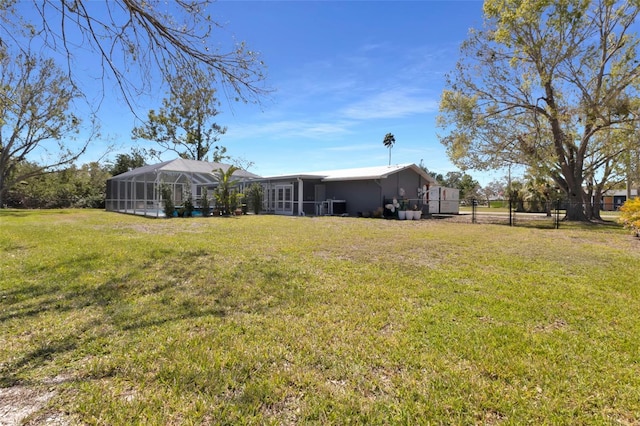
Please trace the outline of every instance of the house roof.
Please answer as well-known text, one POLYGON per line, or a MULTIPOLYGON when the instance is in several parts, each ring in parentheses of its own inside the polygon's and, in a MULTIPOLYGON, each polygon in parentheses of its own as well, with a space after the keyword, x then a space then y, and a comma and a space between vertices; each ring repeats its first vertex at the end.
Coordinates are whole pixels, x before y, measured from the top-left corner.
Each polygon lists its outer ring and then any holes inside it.
MULTIPOLYGON (((149 173, 166 172, 176 172, 193 174, 208 175, 213 177, 217 170, 221 169, 226 172, 231 166, 227 164, 186 159, 180 158, 155 164, 143 166, 113 177, 112 179, 128 179, 140 175, 149 173)), ((233 173, 234 178, 240 178, 253 179, 261 177, 245 170, 240 169, 233 173)))
POLYGON ((360 168, 342 169, 323 171, 299 173, 293 174, 272 176, 263 178, 265 180, 274 180, 298 178, 305 179, 319 179, 325 182, 351 180, 366 180, 383 179, 389 176, 407 169, 412 170, 422 176, 427 181, 435 184, 436 180, 421 168, 414 164, 400 164, 394 165, 377 166, 360 168))

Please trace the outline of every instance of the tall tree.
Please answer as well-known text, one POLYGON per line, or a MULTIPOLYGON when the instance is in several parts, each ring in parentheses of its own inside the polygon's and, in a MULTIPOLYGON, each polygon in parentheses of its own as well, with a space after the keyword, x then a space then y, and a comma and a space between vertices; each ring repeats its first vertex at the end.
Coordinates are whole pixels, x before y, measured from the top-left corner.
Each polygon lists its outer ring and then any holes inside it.
POLYGON ((219 140, 219 136, 226 132, 226 128, 211 121, 219 112, 216 108, 218 102, 215 96, 216 90, 212 85, 213 81, 211 76, 197 70, 193 76, 178 76, 174 82, 168 98, 163 99, 162 106, 157 113, 152 109, 148 114, 148 120, 143 126, 134 128, 132 132, 134 138, 141 138, 156 142, 161 148, 161 152, 172 151, 185 158, 197 160, 204 160, 213 146, 218 157, 225 154, 226 148, 213 145, 219 140))
POLYGON ((639 65, 638 56, 638 38, 630 31, 639 10, 635 2, 602 0, 598 1, 578 0, 549 1, 531 0, 487 0, 484 5, 485 30, 473 30, 461 50, 462 55, 455 70, 447 77, 447 88, 443 93, 440 106, 439 124, 446 132, 441 138, 452 161, 461 168, 490 169, 510 164, 523 164, 537 175, 543 174, 551 177, 570 201, 566 217, 571 220, 588 220, 599 217, 598 206, 590 204, 590 198, 584 188, 591 178, 607 176, 607 168, 616 163, 624 150, 621 145, 623 138, 611 136, 639 118, 629 112, 637 110, 639 65))
POLYGON ((79 95, 74 87, 50 59, 39 59, 28 53, 22 53, 12 57, 3 46, 0 46, 0 208, 3 204, 3 198, 14 183, 61 167, 72 163, 85 151, 89 139, 72 150, 73 135, 77 133, 80 127, 80 120, 73 114, 68 112, 71 102, 79 95), (37 167, 17 168, 18 165, 38 156, 42 159, 37 167))
POLYGON ((460 199, 464 199, 479 198, 480 183, 468 174, 459 172, 447 172, 442 181, 442 184, 447 187, 459 189, 460 193, 459 194, 460 199))
POLYGON ((112 176, 115 176, 143 166, 146 164, 145 156, 140 149, 133 148, 130 154, 122 153, 124 154, 118 154, 115 161, 110 168, 110 172, 112 176))
POLYGON ((391 150, 394 145, 396 141, 394 135, 391 133, 387 133, 384 138, 383 141, 383 145, 389 149, 389 165, 391 165, 391 150))
POLYGON ((75 70, 84 68, 76 65, 85 61, 88 53, 98 60, 102 67, 97 77, 102 79, 103 89, 106 85, 105 78, 113 79, 127 103, 132 106, 141 93, 154 90, 165 81, 172 87, 174 75, 191 75, 198 69, 213 75, 229 99, 258 100, 266 91, 260 84, 264 80, 263 65, 256 52, 247 49, 243 42, 227 46, 214 30, 223 26, 210 17, 212 0, 177 0, 170 2, 159 0, 109 0, 99 1, 77 0, 34 0, 32 7, 14 0, 0 1, 0 40, 5 44, 18 46, 25 51, 30 44, 32 35, 38 36, 46 49, 57 53, 67 61, 69 78, 75 83, 82 83, 75 70))

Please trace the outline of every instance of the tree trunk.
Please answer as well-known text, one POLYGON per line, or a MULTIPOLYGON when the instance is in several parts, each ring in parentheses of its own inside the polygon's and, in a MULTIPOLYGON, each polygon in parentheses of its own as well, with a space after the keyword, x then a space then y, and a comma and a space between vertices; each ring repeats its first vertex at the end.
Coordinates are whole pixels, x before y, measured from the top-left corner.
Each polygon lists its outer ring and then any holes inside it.
POLYGON ((602 200, 602 193, 600 190, 596 190, 594 194, 593 199, 593 203, 591 206, 591 218, 595 220, 602 220, 600 213, 601 204, 602 200))
POLYGON ((567 198, 568 204, 566 210, 566 219, 572 221, 585 221, 585 222, 589 220, 585 206, 584 201, 584 193, 582 189, 578 191, 571 191, 567 194, 567 198))
POLYGON ((0 208, 4 208, 4 197, 6 190, 5 185, 5 181, 4 177, 0 172, 0 208))

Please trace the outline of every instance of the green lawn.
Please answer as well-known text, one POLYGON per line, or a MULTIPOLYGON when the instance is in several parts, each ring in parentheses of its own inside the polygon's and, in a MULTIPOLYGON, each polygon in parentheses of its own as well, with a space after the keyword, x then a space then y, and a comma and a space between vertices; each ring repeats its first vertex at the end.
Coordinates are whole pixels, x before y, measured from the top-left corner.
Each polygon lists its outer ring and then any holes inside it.
POLYGON ((640 424, 640 241, 618 227, 570 227, 558 230, 450 223, 445 220, 401 221, 346 218, 300 218, 269 216, 157 220, 97 211, 0 211, 0 388, 23 387, 55 395, 27 420, 36 425, 55 414, 70 423, 110 425, 279 424, 640 424))

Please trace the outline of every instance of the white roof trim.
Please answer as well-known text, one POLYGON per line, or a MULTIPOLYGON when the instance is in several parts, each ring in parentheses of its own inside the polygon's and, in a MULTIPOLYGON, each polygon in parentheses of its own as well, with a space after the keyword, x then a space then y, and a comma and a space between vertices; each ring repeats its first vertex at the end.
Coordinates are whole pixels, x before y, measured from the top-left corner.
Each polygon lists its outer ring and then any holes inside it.
POLYGON ((437 182, 427 173, 419 167, 414 164, 404 164, 367 167, 362 168, 342 169, 323 171, 271 176, 263 179, 270 180, 293 179, 297 178, 306 179, 319 179, 326 182, 333 181, 356 180, 367 180, 382 179, 406 169, 411 169, 430 182, 435 183, 437 182))

